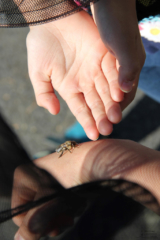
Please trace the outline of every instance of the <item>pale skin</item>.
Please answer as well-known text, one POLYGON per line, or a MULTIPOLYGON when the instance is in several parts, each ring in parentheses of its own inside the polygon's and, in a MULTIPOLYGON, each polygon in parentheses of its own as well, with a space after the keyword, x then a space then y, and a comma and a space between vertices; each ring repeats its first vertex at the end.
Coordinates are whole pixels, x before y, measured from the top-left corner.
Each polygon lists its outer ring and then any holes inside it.
MULTIPOLYGON (((54 153, 45 157, 35 160, 34 163, 39 167, 48 171, 52 175, 66 188, 72 187, 84 183, 96 180, 107 179, 124 179, 136 183, 150 191, 155 197, 160 205, 160 188, 159 184, 160 180, 160 152, 150 149, 132 141, 126 140, 120 140, 108 139, 106 140, 101 140, 94 142, 89 142, 81 144, 79 148, 75 148, 73 153, 66 152, 62 158, 58 158, 58 154, 54 153)), ((19 234, 26 240, 38 240, 42 236, 39 234, 34 234, 29 231, 28 226, 30 219, 37 210, 36 208, 23 215, 20 215, 14 218, 14 221, 19 227, 17 234, 19 234)), ((27 197, 31 195, 32 200, 34 192, 34 198, 38 198, 39 194, 37 190, 36 190, 39 183, 34 182, 30 184, 30 181, 25 181, 25 177, 18 169, 15 173, 14 180, 16 184, 14 189, 19 189, 27 187, 31 191, 32 195, 27 193, 27 197)), ((26 203, 26 197, 21 195, 18 199, 19 194, 13 192, 12 207, 25 203, 26 203)), ((57 220, 53 219, 53 228, 50 235, 54 236, 58 234, 57 220)), ((66 223, 72 224, 71 218, 66 215, 62 222, 62 226, 66 220, 66 223)), ((16 240, 20 240, 19 239, 16 234, 16 240)))
MULTIPOLYGON (((101 14, 102 18, 98 24, 98 29, 95 23, 99 18, 96 14, 96 7, 105 9, 103 5, 104 1, 97 3, 102 5, 96 5, 92 11, 95 16, 95 21, 84 11, 82 11, 62 19, 52 22, 32 27, 27 37, 28 61, 29 73, 38 105, 43 107, 53 114, 58 114, 60 107, 59 101, 54 92, 54 88, 66 102, 72 112, 84 129, 88 137, 92 140, 96 140, 100 134, 105 135, 109 135, 113 129, 113 124, 120 123, 122 116, 122 111, 134 98, 137 88, 140 71, 144 63, 145 55, 138 29, 138 25, 134 7, 135 0, 131 0, 133 7, 131 9, 128 5, 128 12, 126 16, 121 19, 124 21, 119 21, 119 9, 123 17, 127 10, 116 4, 117 10, 114 15, 107 19, 106 15, 113 8, 112 4, 107 6, 105 11, 101 14), (101 21, 109 23, 105 29, 100 29, 101 21), (132 82, 123 86, 122 80, 132 82), (131 28, 127 27, 125 22, 131 22, 131 28), (109 33, 101 37, 103 31, 109 33), (117 12, 118 18, 114 17, 117 12), (118 29, 115 27, 118 22, 118 29), (112 39, 107 38, 112 35, 112 39), (127 94, 123 92, 131 92, 127 94), (132 40, 136 38, 136 41, 132 40)), ((122 5, 126 4, 126 0, 121 0, 122 5)), ((116 3, 117 0, 111 0, 116 3)))

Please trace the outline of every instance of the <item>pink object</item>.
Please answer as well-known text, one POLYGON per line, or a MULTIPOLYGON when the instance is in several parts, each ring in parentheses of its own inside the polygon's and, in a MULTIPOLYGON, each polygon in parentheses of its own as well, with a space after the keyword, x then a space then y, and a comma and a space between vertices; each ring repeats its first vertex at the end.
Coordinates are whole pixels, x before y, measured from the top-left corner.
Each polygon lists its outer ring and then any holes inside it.
MULTIPOLYGON (((74 0, 74 1, 77 5, 78 6, 82 6, 82 4, 78 1, 74 0)), ((86 11, 88 10, 88 9, 84 7, 81 8, 86 11)))
POLYGON ((142 25, 144 24, 140 24, 139 26, 139 30, 143 30, 143 29, 142 25))

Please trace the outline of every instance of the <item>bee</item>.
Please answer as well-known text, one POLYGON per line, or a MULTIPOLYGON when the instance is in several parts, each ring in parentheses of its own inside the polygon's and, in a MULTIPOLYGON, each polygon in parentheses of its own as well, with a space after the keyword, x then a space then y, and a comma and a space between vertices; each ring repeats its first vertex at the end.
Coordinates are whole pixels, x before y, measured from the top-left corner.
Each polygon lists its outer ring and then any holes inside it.
POLYGON ((55 151, 58 153, 62 153, 59 155, 59 159, 63 154, 64 152, 68 150, 71 154, 72 153, 71 150, 71 149, 75 149, 74 148, 79 146, 79 144, 74 141, 68 141, 64 142, 64 143, 57 147, 55 151))

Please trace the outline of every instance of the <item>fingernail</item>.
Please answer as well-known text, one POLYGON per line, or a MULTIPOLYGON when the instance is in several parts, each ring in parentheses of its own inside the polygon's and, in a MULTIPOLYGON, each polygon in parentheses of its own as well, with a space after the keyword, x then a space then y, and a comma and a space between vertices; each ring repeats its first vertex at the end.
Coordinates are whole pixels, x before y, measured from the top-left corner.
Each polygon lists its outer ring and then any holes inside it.
POLYGON ((100 138, 98 137, 98 138, 94 140, 92 141, 96 141, 100 138))
POLYGON ((26 240, 18 233, 17 232, 14 238, 14 240, 26 240))
POLYGON ((128 93, 132 90, 133 82, 131 81, 124 82, 126 81, 124 81, 121 86, 121 90, 126 93, 128 93))

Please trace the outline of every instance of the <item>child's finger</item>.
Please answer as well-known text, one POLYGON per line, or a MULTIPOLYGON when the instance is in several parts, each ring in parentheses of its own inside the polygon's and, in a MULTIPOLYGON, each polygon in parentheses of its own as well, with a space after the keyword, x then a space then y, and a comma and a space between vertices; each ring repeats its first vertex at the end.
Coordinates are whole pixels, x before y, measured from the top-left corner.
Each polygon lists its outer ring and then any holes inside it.
POLYGON ((120 89, 118 80, 119 74, 117 70, 116 64, 116 60, 114 56, 109 52, 108 51, 103 59, 102 64, 102 70, 106 78, 109 85, 110 93, 113 100, 117 102, 121 102, 123 100, 124 94, 121 89, 120 89))
POLYGON ((37 104, 42 107, 46 108, 51 114, 58 114, 60 110, 60 105, 59 101, 54 92, 54 91, 50 78, 43 73, 39 72, 33 73, 35 74, 30 75, 31 80, 34 90, 36 98, 37 104))
POLYGON ((89 139, 90 138, 91 140, 95 140, 99 137, 99 133, 97 129, 95 121, 89 108, 86 103, 85 98, 84 100, 84 95, 81 93, 75 93, 77 94, 73 94, 66 98, 65 100, 69 107, 71 111, 77 119, 80 124, 81 124, 89 139))
POLYGON ((105 109, 105 107, 102 101, 95 88, 90 88, 87 93, 87 91, 84 92, 84 96, 87 104, 89 107, 96 122, 96 124, 100 134, 105 135, 110 135, 113 129, 112 123, 108 120, 105 109))
MULTIPOLYGON (((104 105, 105 109, 105 114, 106 114, 108 119, 111 123, 116 124, 120 122, 122 117, 122 112, 119 103, 115 102, 111 97, 111 93, 110 90, 109 85, 104 75, 102 74, 100 78, 95 81, 95 86, 98 93, 104 105)), ((114 92, 114 89, 113 90, 114 92)))

